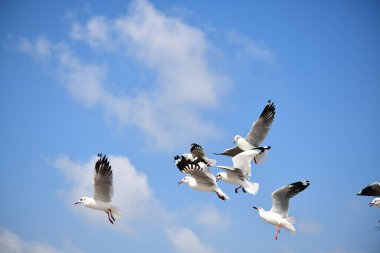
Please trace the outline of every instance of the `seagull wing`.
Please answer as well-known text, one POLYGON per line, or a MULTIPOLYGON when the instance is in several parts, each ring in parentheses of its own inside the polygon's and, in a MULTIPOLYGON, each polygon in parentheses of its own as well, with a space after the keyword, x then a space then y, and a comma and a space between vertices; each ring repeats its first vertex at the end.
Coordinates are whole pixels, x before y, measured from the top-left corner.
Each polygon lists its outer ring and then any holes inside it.
POLYGON ((370 185, 367 186, 360 191, 357 195, 366 196, 373 196, 380 197, 380 184, 379 182, 375 182, 370 185))
POLYGON ((307 181, 301 181, 290 184, 282 187, 278 189, 274 192, 272 194, 272 200, 273 204, 271 210, 269 211, 275 212, 279 214, 284 218, 288 217, 289 203, 289 199, 293 197, 305 189, 310 185, 309 181, 305 180, 307 181))
POLYGON ((107 159, 106 155, 102 156, 102 154, 98 154, 98 160, 96 161, 94 175, 94 199, 103 201, 110 202, 113 195, 113 173, 109 164, 108 157, 107 159))
POLYGON ((202 147, 202 146, 199 145, 195 143, 193 143, 192 142, 191 147, 190 151, 191 153, 194 157, 198 157, 202 158, 206 156, 206 155, 202 147))
POLYGON ((251 161, 253 157, 261 153, 259 149, 254 149, 252 150, 248 150, 240 153, 232 158, 232 163, 233 161, 234 168, 239 168, 247 178, 250 178, 251 174, 251 161))
POLYGON ((245 172, 242 170, 238 168, 234 168, 227 166, 215 166, 218 168, 225 170, 228 176, 231 177, 236 177, 242 179, 240 180, 248 179, 245 172))
POLYGON ((197 183, 200 184, 208 185, 212 186, 216 184, 216 180, 214 176, 211 173, 208 167, 204 164, 206 166, 201 166, 200 163, 196 162, 191 162, 193 161, 187 159, 183 156, 180 157, 178 156, 175 157, 175 162, 177 166, 180 171, 191 176, 196 179, 197 183))
POLYGON ((269 131, 272 124, 274 120, 275 114, 275 107, 274 103, 269 100, 260 116, 253 124, 250 130, 245 139, 249 142, 256 147, 258 147, 262 142, 266 136, 269 131))
POLYGON ((213 153, 216 155, 225 155, 231 157, 233 157, 242 152, 244 151, 237 146, 235 146, 235 147, 227 149, 226 149, 221 153, 213 153))

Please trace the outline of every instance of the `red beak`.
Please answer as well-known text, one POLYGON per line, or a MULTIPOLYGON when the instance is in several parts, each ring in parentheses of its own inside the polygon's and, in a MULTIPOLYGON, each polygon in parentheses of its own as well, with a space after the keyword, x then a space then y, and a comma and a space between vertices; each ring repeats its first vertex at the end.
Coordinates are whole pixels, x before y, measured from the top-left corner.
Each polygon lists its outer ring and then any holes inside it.
POLYGON ((74 205, 76 205, 80 203, 79 201, 77 202, 75 202, 74 205))
POLYGON ((183 183, 184 181, 184 179, 183 179, 177 183, 179 185, 183 183))

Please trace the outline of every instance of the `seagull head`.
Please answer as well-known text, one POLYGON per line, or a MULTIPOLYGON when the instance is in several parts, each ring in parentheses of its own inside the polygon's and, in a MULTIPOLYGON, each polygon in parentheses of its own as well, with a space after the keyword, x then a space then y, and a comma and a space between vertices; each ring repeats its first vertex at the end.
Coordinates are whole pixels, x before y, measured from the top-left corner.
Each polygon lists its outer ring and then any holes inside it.
POLYGON ((187 176, 185 177, 181 180, 178 182, 178 186, 179 185, 183 183, 187 183, 187 185, 190 181, 190 177, 187 176))
POLYGON ((222 180, 226 178, 226 173, 225 172, 221 172, 217 174, 216 177, 216 181, 222 180))
POLYGON ((260 214, 260 211, 264 211, 264 209, 260 207, 254 207, 256 206, 252 207, 257 210, 257 212, 258 210, 260 214))
POLYGON ((75 205, 80 204, 85 204, 87 199, 87 197, 81 197, 78 201, 74 203, 75 205))
POLYGON ((380 207, 380 198, 376 198, 370 203, 369 204, 370 208, 371 207, 375 205, 380 207))
POLYGON ((237 141, 241 138, 243 138, 239 135, 236 135, 234 138, 234 143, 237 144, 237 141))

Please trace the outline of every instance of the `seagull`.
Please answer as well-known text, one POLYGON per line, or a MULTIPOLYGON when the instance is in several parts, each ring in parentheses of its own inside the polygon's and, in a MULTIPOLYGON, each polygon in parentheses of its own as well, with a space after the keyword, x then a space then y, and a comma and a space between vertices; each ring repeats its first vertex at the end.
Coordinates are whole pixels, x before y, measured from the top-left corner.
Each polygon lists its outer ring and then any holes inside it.
POLYGON ((174 157, 175 163, 179 170, 184 173, 188 175, 178 182, 178 184, 186 183, 192 188, 199 191, 206 192, 215 192, 221 200, 226 200, 230 198, 225 194, 223 192, 217 185, 215 177, 212 175, 208 166, 201 161, 199 162, 188 160, 183 154, 180 158, 178 155, 174 157))
POLYGON ((273 204, 271 210, 267 211, 260 207, 252 207, 257 210, 258 210, 260 218, 269 223, 277 227, 276 233, 274 237, 277 241, 279 231, 280 233, 280 228, 284 228, 289 230, 291 232, 295 234, 296 230, 294 226, 296 219, 288 216, 289 204, 289 199, 293 197, 308 187, 310 184, 308 180, 304 180, 306 181, 301 181, 286 185, 280 188, 272 193, 272 200, 273 204))
POLYGON ((114 215, 118 217, 122 215, 118 207, 111 205, 111 201, 113 194, 113 173, 107 157, 106 155, 98 154, 97 160, 95 164, 94 183, 94 197, 88 197, 84 196, 79 199, 75 204, 82 204, 86 207, 106 212, 109 220, 112 225, 115 221, 114 215))
MULTIPOLYGON (((237 134, 234 138, 235 147, 224 150, 222 153, 214 153, 217 155, 224 155, 228 156, 233 157, 242 152, 248 150, 253 149, 259 146, 265 138, 270 129, 271 126, 274 120, 275 114, 275 106, 273 101, 272 103, 269 99, 264 109, 258 119, 253 123, 251 128, 246 137, 244 138, 237 134)), ((265 158, 266 152, 259 155, 254 157, 254 162, 257 164, 261 163, 265 158)))
POLYGON ((215 166, 225 170, 225 172, 221 172, 217 174, 216 179, 217 181, 221 180, 228 183, 234 184, 240 186, 235 189, 235 193, 238 193, 238 189, 242 188, 243 192, 246 192, 256 195, 259 189, 259 183, 250 182, 251 172, 251 162, 254 157, 270 149, 270 146, 264 146, 254 149, 245 151, 238 154, 232 157, 233 167, 225 166, 215 166))
POLYGON ((364 196, 374 196, 379 197, 374 199, 373 199, 371 203, 369 203, 369 206, 376 206, 380 208, 380 184, 379 182, 375 182, 371 184, 362 189, 361 191, 357 193, 357 195, 364 196))
POLYGON ((207 157, 203 149, 199 144, 193 143, 192 143, 190 147, 190 154, 183 154, 186 158, 191 160, 193 161, 197 161, 195 160, 201 161, 207 165, 208 166, 214 166, 216 165, 216 161, 215 159, 211 159, 207 157))

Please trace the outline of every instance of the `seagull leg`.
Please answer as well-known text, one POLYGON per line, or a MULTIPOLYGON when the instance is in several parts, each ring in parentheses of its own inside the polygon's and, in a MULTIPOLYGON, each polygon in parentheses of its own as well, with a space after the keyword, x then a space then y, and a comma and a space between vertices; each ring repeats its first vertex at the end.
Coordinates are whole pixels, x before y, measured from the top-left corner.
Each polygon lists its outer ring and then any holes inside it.
POLYGON ((278 238, 278 233, 280 233, 280 227, 277 227, 276 233, 274 237, 275 240, 279 239, 278 238))
POLYGON ((111 219, 109 211, 107 210, 106 212, 108 216, 108 218, 111 223, 112 224, 113 224, 113 220, 111 219))
POLYGON ((221 195, 217 192, 215 190, 215 192, 219 198, 225 201, 227 199, 222 195, 221 195))
POLYGON ((242 187, 242 190, 245 194, 246 192, 246 191, 244 187, 242 187))
POLYGON ((115 223, 115 219, 112 213, 112 211, 113 210, 109 209, 108 208, 110 216, 115 223))
POLYGON ((238 186, 240 187, 235 188, 235 193, 237 194, 238 193, 238 189, 242 188, 242 186, 238 186))

